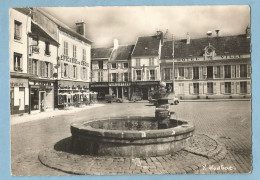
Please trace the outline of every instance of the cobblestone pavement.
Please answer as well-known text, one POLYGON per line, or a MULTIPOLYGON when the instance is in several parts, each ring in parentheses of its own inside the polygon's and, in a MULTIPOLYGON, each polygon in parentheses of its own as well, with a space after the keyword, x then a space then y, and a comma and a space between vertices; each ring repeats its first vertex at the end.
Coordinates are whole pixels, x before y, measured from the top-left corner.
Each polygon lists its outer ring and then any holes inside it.
MULTIPOLYGON (((177 113, 178 118, 192 121, 196 126, 195 134, 205 134, 217 140, 226 146, 227 152, 225 158, 216 164, 210 166, 202 167, 198 170, 188 171, 190 173, 200 173, 204 174, 221 173, 248 173, 252 170, 251 163, 251 145, 251 101, 234 101, 230 102, 226 101, 224 102, 182 102, 176 106, 171 106, 172 110, 177 113)), ((66 173, 49 168, 41 164, 38 158, 38 153, 43 149, 51 146, 62 139, 66 138, 70 136, 70 123, 80 120, 86 119, 101 118, 109 116, 141 115, 146 116, 154 115, 154 107, 146 103, 130 103, 116 104, 116 103, 93 109, 81 111, 76 113, 57 116, 54 118, 44 119, 37 121, 30 122, 13 125, 11 127, 11 166, 13 175, 65 175, 66 173)), ((195 155, 184 151, 179 154, 190 160, 185 161, 181 160, 176 162, 175 166, 192 161, 194 157, 188 157, 186 153, 195 155)), ((153 167, 163 174, 166 173, 165 168, 158 168, 157 166, 153 167)), ((117 164, 114 168, 122 171, 120 164, 117 164)), ((174 169, 174 165, 168 165, 174 169)), ((207 164, 202 161, 201 164, 207 164)), ((174 171, 170 172, 167 173, 174 173, 174 171)), ((182 173, 188 173, 186 171, 182 173)))

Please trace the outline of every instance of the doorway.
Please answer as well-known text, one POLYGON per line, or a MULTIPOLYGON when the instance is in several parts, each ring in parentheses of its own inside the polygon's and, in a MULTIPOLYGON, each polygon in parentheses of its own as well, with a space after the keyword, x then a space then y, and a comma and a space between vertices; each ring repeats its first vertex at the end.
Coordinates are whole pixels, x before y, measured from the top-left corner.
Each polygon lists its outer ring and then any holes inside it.
POLYGON ((46 108, 45 104, 46 104, 45 100, 46 96, 46 92, 44 91, 40 91, 40 111, 43 111, 41 112, 45 111, 46 108))
POLYGON ((143 100, 147 100, 148 98, 148 88, 142 88, 143 100))
POLYGON ((19 110, 23 111, 25 108, 25 88, 20 87, 19 90, 19 110))

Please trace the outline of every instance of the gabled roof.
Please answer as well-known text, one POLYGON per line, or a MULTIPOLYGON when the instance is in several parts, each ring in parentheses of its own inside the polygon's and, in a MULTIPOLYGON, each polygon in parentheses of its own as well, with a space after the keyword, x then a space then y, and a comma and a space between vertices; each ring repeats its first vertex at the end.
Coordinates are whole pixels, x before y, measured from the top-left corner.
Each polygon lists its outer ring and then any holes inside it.
POLYGON ((132 54, 132 56, 158 56, 159 54, 160 39, 155 36, 147 36, 145 37, 138 37, 134 50, 132 54))
POLYGON ((111 55, 113 48, 94 48, 92 49, 91 50, 91 59, 104 58, 105 60, 105 58, 109 59, 111 55))
MULTIPOLYGON (((190 44, 186 44, 186 39, 178 40, 174 42, 174 58, 183 58, 192 56, 194 57, 203 56, 205 47, 209 45, 209 44, 215 48, 215 52, 217 55, 238 54, 250 54, 250 38, 247 38, 245 34, 244 35, 228 36, 224 36, 207 38, 191 39, 190 44)), ((168 41, 164 43, 164 44, 161 51, 161 59, 166 59, 170 57, 171 57, 172 51, 172 41, 168 41)))
POLYGON ((121 45, 119 46, 118 47, 118 48, 113 50, 111 57, 110 61, 111 59, 111 61, 126 60, 130 60, 131 58, 131 54, 133 50, 134 46, 135 45, 121 45))

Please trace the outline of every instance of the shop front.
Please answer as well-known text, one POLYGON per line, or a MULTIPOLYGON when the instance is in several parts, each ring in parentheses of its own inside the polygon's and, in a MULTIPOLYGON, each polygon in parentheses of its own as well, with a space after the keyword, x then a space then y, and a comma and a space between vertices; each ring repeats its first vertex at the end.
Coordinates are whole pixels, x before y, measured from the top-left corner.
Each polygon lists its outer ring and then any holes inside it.
POLYGON ((89 104, 90 100, 89 83, 87 82, 85 82, 69 81, 60 80, 56 82, 55 87, 55 107, 59 108, 63 108, 69 106, 79 106, 85 104, 89 104))
POLYGON ((130 89, 131 83, 129 82, 113 82, 109 83, 109 94, 115 96, 113 97, 121 98, 127 100, 131 99, 130 98, 130 89))
POLYGON ((141 82, 132 82, 132 86, 131 88, 132 90, 131 99, 140 98, 144 100, 148 100, 149 96, 150 97, 152 92, 156 91, 159 87, 160 81, 143 81, 141 82))
POLYGON ((43 112, 47 111, 54 110, 54 81, 50 80, 34 80, 30 79, 29 81, 30 93, 30 113, 43 112))
POLYGON ((97 92, 97 99, 99 100, 103 100, 105 99, 105 95, 108 94, 109 94, 109 87, 108 82, 95 82, 91 83, 91 91, 96 92, 97 92))
POLYGON ((11 77, 10 82, 10 106, 11 114, 18 114, 25 113, 29 113, 29 93, 28 82, 28 78, 16 77, 11 77))

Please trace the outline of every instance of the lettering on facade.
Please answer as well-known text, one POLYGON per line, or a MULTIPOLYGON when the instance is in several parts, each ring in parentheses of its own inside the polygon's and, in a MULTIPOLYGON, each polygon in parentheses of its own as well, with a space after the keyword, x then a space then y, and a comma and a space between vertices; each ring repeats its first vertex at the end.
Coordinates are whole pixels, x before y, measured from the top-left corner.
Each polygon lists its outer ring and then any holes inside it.
POLYGON ((81 61, 81 62, 77 60, 77 59, 72 57, 72 58, 68 56, 64 55, 62 55, 58 58, 61 60, 69 62, 80 65, 84 66, 89 67, 89 63, 85 62, 86 61, 81 61))
POLYGON ((49 82, 29 82, 30 85, 43 86, 53 86, 53 83, 49 82))
POLYGON ((109 86, 130 86, 130 83, 110 83, 109 86))
MULTIPOLYGON (((236 59, 241 58, 241 55, 224 55, 220 56, 217 56, 211 59, 205 59, 208 60, 216 60, 231 59, 236 59)), ((192 57, 190 58, 180 58, 176 59, 177 62, 181 62, 192 61, 203 61, 205 60, 204 57, 192 57)))
POLYGON ((15 82, 17 83, 15 83, 11 82, 10 85, 10 87, 24 87, 24 84, 22 83, 15 82))

